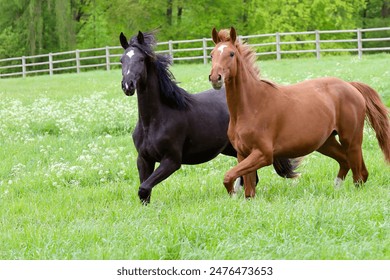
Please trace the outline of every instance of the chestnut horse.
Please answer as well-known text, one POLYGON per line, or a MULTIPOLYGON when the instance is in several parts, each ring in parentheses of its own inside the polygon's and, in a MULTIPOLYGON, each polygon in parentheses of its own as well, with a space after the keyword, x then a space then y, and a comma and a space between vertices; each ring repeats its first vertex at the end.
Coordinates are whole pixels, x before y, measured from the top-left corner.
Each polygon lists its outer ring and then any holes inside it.
POLYGON ((229 193, 234 193, 233 182, 238 176, 244 176, 244 185, 246 198, 255 196, 254 174, 257 170, 272 163, 276 157, 291 158, 300 157, 315 151, 319 152, 336 160, 340 167, 335 183, 339 186, 351 168, 353 175, 353 181, 357 185, 367 181, 368 173, 362 155, 362 146, 364 121, 366 117, 375 131, 378 142, 387 162, 390 163, 390 126, 388 111, 377 92, 367 85, 357 82, 348 82, 332 77, 314 79, 287 86, 278 85, 261 79, 255 63, 256 58, 253 50, 246 44, 239 42, 235 29, 222 30, 218 33, 214 27, 212 36, 215 46, 211 53, 212 59, 212 68, 209 78, 214 88, 218 89, 225 85, 227 102, 230 115, 228 137, 238 153, 238 165, 227 172, 224 178, 224 185, 229 193))

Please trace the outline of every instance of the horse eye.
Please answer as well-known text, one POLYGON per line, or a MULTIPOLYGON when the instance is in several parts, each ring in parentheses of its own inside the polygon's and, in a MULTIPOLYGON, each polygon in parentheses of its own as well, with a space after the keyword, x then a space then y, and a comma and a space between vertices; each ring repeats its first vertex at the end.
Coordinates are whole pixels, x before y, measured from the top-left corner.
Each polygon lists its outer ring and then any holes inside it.
POLYGON ((234 56, 234 52, 230 52, 230 57, 233 57, 234 56))
POLYGON ((211 60, 213 57, 213 55, 211 53, 210 56, 211 60))

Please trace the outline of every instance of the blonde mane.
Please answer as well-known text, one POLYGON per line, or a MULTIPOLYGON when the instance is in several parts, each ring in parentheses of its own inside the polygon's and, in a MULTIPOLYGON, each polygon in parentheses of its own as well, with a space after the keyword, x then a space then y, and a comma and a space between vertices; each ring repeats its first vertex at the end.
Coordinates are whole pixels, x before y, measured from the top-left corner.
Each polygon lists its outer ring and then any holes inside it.
MULTIPOLYGON (((257 65, 257 60, 255 51, 245 42, 242 42, 238 39, 236 39, 235 46, 239 52, 243 59, 246 66, 246 68, 253 78, 259 81, 265 82, 266 83, 275 88, 279 87, 274 82, 264 79, 263 80, 260 76, 260 70, 257 65)), ((218 36, 221 42, 230 42, 230 29, 222 29, 218 32, 218 36)))
MULTIPOLYGON (((257 61, 255 52, 248 44, 244 42, 245 43, 242 42, 237 38, 235 42, 235 46, 242 57, 247 68, 246 68, 249 72, 255 79, 260 80, 260 70, 257 65, 256 62, 257 61)), ((219 39, 223 42, 229 42, 230 40, 230 29, 221 29, 218 34, 219 39)))
POLYGON ((262 80, 260 78, 260 70, 257 65, 257 60, 255 51, 246 43, 245 42, 243 43, 238 40, 236 42, 236 46, 238 50, 242 57, 244 63, 247 67, 248 72, 255 78, 258 80, 262 80))

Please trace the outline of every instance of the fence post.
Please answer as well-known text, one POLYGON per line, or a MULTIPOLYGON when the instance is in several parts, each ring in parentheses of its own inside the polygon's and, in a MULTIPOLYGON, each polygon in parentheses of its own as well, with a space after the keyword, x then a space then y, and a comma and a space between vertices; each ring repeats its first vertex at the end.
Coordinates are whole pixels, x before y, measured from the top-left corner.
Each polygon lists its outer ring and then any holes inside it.
POLYGON ((207 53, 207 43, 206 38, 203 38, 203 63, 206 64, 207 64, 208 60, 207 53))
POLYGON ((80 56, 79 51, 77 48, 75 52, 76 56, 76 69, 77 73, 80 73, 80 56))
POLYGON ((26 57, 24 56, 22 56, 22 75, 24 79, 26 76, 26 57))
POLYGON ((169 40, 168 44, 169 50, 169 55, 170 55, 172 59, 172 64, 173 62, 173 47, 172 40, 169 40))
POLYGON ((52 53, 49 53, 49 75, 52 76, 53 74, 53 58, 52 53))
POLYGON ((357 35, 358 51, 358 56, 360 60, 362 57, 363 52, 362 37, 362 33, 361 29, 357 29, 357 35))
POLYGON ((315 34, 316 48, 316 58, 319 59, 320 59, 321 56, 320 55, 321 50, 320 49, 320 34, 318 30, 315 30, 315 34))
POLYGON ((110 55, 109 48, 107 45, 105 50, 106 52, 106 70, 109 71, 110 71, 110 55))
POLYGON ((277 60, 280 60, 281 58, 281 54, 280 39, 280 35, 278 31, 275 35, 276 35, 276 52, 277 60))

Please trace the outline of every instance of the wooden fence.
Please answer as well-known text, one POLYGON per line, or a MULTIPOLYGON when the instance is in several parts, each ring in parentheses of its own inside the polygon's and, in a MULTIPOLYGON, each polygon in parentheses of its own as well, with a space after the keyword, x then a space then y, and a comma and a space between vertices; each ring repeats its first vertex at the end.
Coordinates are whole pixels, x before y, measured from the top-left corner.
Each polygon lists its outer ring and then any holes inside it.
MULTIPOLYGON (((261 56, 267 59, 282 59, 282 57, 313 56, 318 59, 329 53, 348 53, 357 54, 360 59, 364 53, 372 52, 390 52, 390 27, 379 28, 321 31, 296 32, 240 36, 241 40, 247 41, 249 45, 255 49, 257 56, 261 56)), ((51 75, 62 72, 75 72, 79 73, 85 69, 106 69, 119 68, 119 59, 123 52, 120 46, 108 47, 79 50, 13 58, 0 59, 0 77, 19 76, 25 77, 28 75, 47 74, 51 75)), ((157 43, 156 52, 169 54, 173 57, 173 61, 193 61, 209 63, 209 53, 214 46, 210 38, 201 39, 172 41, 157 43)))

